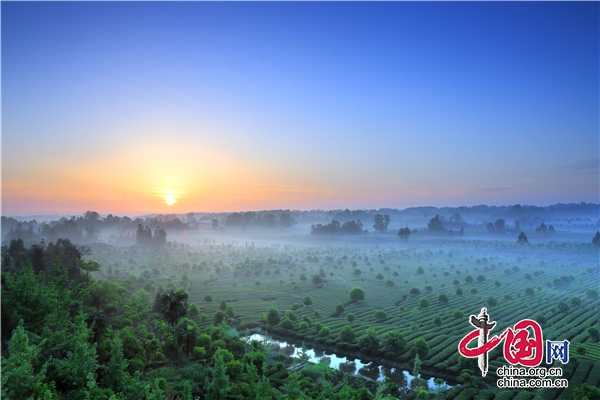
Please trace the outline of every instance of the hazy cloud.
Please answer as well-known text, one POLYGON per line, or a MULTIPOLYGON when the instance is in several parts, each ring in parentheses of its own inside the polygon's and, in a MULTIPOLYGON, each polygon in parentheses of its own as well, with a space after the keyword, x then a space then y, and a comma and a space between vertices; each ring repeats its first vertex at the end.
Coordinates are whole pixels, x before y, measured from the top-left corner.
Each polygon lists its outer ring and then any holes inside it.
POLYGON ((312 187, 292 185, 268 184, 255 182, 253 185, 258 186, 277 191, 299 193, 303 193, 326 194, 333 194, 333 191, 329 190, 316 189, 312 187))
POLYGON ((574 172, 585 170, 598 170, 600 165, 600 159, 584 162, 577 164, 573 164, 565 166, 559 167, 559 169, 563 169, 574 172))

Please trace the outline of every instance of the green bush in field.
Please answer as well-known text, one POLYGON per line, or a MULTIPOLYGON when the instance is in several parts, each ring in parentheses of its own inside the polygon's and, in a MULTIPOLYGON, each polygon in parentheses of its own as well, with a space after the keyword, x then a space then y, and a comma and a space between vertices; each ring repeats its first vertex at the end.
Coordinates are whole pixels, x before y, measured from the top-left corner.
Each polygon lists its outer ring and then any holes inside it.
POLYGON ((391 287, 395 286, 394 282, 391 280, 387 280, 385 285, 387 286, 385 287, 391 287))
POLYGON ((463 293, 462 289, 461 288, 457 288, 455 293, 457 293, 455 294, 459 297, 462 297, 463 293))
POLYGON ((313 304, 312 300, 310 296, 305 296, 303 300, 303 303, 307 306, 309 306, 313 304))
POLYGON ((352 288, 349 293, 350 300, 354 301, 363 300, 364 300, 365 297, 365 293, 363 289, 357 286, 353 288, 352 288))
POLYGON ((415 296, 420 294, 420 290, 418 288, 414 287, 412 289, 411 287, 410 293, 411 295, 415 295, 415 296))
POLYGON ((590 336, 591 340, 595 342, 599 342, 600 340, 600 331, 595 327, 589 327, 588 326, 587 331, 590 336))
POLYGON ((385 333, 382 338, 382 342, 383 346, 387 348, 391 352, 398 354, 403 351, 406 345, 406 340, 401 332, 397 330, 393 330, 385 333))
POLYGON ((349 343, 353 342, 355 339, 355 333, 351 326, 350 325, 346 325, 340 330, 339 337, 340 341, 344 342, 349 343))
POLYGON ((352 322, 356 319, 356 317, 354 313, 350 312, 346 315, 346 320, 351 323, 352 322))
POLYGON ((275 326, 279 324, 281 319, 280 316, 279 311, 274 308, 270 308, 267 314, 267 324, 271 326, 275 326))
POLYGON ((435 324, 433 325, 440 326, 442 325, 442 321, 440 316, 437 314, 435 314, 433 318, 433 322, 435 324))
POLYGON ((575 296, 574 296, 569 299, 570 304, 574 307, 579 307, 581 304, 581 299, 579 297, 575 296))
POLYGON ((315 323, 314 328, 315 326, 315 332, 318 334, 323 327, 323 323, 322 325, 320 322, 316 322, 318 323, 315 323))
POLYGON ((414 342, 412 352, 413 350, 413 354, 417 355, 418 354, 421 359, 425 359, 427 355, 429 352, 430 348, 428 344, 425 339, 421 337, 422 338, 417 338, 414 342))
POLYGON ((497 301, 495 297, 491 296, 490 296, 486 298, 486 305, 489 307, 495 307, 497 305, 497 301))
POLYGON ((454 311, 453 310, 452 317, 456 319, 460 319, 464 317, 464 313, 460 310, 458 309, 454 311))
POLYGON ((438 301, 442 303, 447 303, 449 301, 448 296, 444 293, 440 293, 438 296, 438 301))
POLYGON ((339 314, 343 313, 345 309, 343 305, 341 304, 340 304, 336 305, 336 307, 335 311, 338 315, 339 314))
POLYGON ((381 321, 385 321, 383 320, 387 319, 387 313, 383 310, 378 310, 376 311, 375 311, 374 315, 376 319, 376 320, 381 321))
POLYGON ((200 311, 199 307, 194 303, 192 303, 189 305, 188 312, 188 316, 192 318, 193 318, 199 315, 200 311))
POLYGON ((295 323, 288 317, 281 322, 279 326, 283 327, 282 328, 290 331, 295 329, 295 323))
POLYGON ((318 335, 321 337, 326 337, 330 335, 331 331, 329 327, 325 326, 324 326, 319 330, 318 335))
POLYGON ((419 301, 419 307, 422 308, 427 308, 429 305, 429 301, 427 297, 421 297, 419 301))
POLYGON ((290 310, 286 310, 284 314, 286 318, 288 318, 294 322, 297 322, 297 317, 294 312, 295 311, 290 310))
POLYGON ((525 294, 529 296, 533 296, 535 292, 533 288, 529 287, 528 286, 525 290, 525 294))
POLYGON ((380 341, 378 337, 377 331, 373 328, 368 328, 365 333, 365 334, 358 338, 357 342, 359 346, 362 350, 372 351, 378 349, 380 345, 380 341))
POLYGON ((472 284, 474 279, 473 278, 471 275, 466 275, 464 279, 466 283, 470 285, 471 284, 472 284))

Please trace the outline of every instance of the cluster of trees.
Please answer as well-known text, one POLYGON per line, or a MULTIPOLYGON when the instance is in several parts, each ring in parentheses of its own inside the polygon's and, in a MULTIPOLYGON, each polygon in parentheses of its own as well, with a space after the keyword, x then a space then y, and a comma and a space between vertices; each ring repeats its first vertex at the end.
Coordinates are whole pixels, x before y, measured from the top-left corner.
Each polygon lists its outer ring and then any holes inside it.
POLYGON ((255 212, 240 212, 238 213, 233 213, 227 216, 225 222, 227 227, 263 227, 274 228, 278 226, 285 227, 290 227, 296 225, 297 221, 292 216, 290 212, 282 212, 278 219, 275 213, 269 213, 263 214, 255 212))
POLYGON ((407 240, 409 236, 410 236, 412 232, 411 232, 410 228, 406 227, 400 229, 397 235, 399 237, 402 239, 407 240))
POLYGON ((120 217, 110 214, 103 219, 96 211, 87 211, 83 216, 67 218, 63 217, 55 221, 39 223, 35 220, 24 222, 8 217, 2 217, 2 226, 3 244, 7 244, 14 239, 22 239, 27 246, 38 242, 42 239, 47 242, 56 242, 58 238, 68 239, 75 243, 90 243, 97 242, 101 231, 108 230, 115 232, 119 232, 122 236, 136 233, 136 228, 142 225, 155 232, 159 230, 182 230, 189 229, 189 225, 174 215, 161 215, 153 217, 131 219, 126 216, 120 217))
POLYGON ((489 221, 486 225, 486 229, 490 232, 495 232, 500 233, 504 231, 506 227, 506 223, 505 220, 500 218, 501 219, 497 219, 494 223, 490 222, 489 221))
POLYGON ((165 230, 159 227, 156 228, 153 236, 152 231, 147 225, 145 228, 140 224, 138 224, 136 235, 136 243, 139 245, 146 245, 165 246, 166 242, 167 234, 165 230))
POLYGON ((328 234, 332 235, 341 234, 359 234, 363 233, 363 225, 360 220, 355 222, 354 220, 346 222, 342 224, 336 220, 334 220, 330 223, 325 225, 321 224, 311 225, 311 234, 317 235, 328 234))
POLYGON ((551 224, 548 226, 544 223, 542 222, 535 230, 536 233, 546 234, 550 234, 555 233, 555 229, 551 224))
POLYGON ((387 231, 388 226, 390 222, 390 218, 389 215, 385 214, 376 214, 374 218, 374 223, 373 228, 378 232, 382 233, 387 231))

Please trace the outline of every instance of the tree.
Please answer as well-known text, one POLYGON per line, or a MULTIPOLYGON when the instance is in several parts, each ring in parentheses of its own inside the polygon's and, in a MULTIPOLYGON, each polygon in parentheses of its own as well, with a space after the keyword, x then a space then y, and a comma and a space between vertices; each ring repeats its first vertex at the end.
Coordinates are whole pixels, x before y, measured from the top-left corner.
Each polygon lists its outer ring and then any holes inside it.
POLYGON ((600 330, 599 330, 595 327, 588 327, 587 330, 588 334, 589 334, 591 339, 595 342, 599 342, 600 340, 600 330))
POLYGON ((291 331, 295 329, 295 324, 293 320, 289 317, 287 317, 287 318, 282 321, 281 320, 280 326, 284 329, 291 331))
POLYGON ((213 219, 212 222, 212 229, 214 230, 218 230, 219 228, 219 221, 217 219, 213 219))
POLYGON ((339 337, 340 341, 344 342, 349 343, 353 342, 355 339, 355 333, 351 326, 350 325, 346 325, 340 330, 339 337))
POLYGON ((364 300, 365 296, 365 293, 363 289, 357 286, 350 290, 349 295, 351 301, 355 302, 359 300, 364 300))
POLYGON ((303 304, 304 302, 305 306, 309 306, 313 304, 313 302, 310 296, 305 296, 304 300, 303 298, 303 304))
POLYGON ((186 318, 181 318, 176 327, 175 332, 175 339, 177 343, 182 349, 184 354, 189 358, 196 344, 196 340, 199 334, 199 328, 193 320, 186 318))
POLYGON ((344 306, 342 304, 339 304, 336 306, 336 310, 335 310, 337 314, 342 314, 345 310, 344 306))
POLYGON ((274 308, 270 308, 267 314, 267 324, 271 326, 274 326, 280 323, 280 315, 279 311, 274 308))
POLYGON ((405 228, 401 228, 398 233, 397 236, 404 240, 407 240, 409 236, 410 236, 412 232, 411 232, 410 228, 406 227, 405 228))
POLYGON ((208 294, 204 297, 204 301, 207 302, 212 302, 213 300, 212 296, 209 294, 208 294))
POLYGON ((230 390, 230 385, 229 378, 226 373, 226 368, 223 356, 219 350, 213 356, 213 368, 214 372, 212 380, 208 386, 207 397, 210 400, 225 400, 230 390))
POLYGON ((445 230, 443 226, 442 227, 442 222, 440 216, 436 214, 436 216, 429 221, 428 224, 428 230, 433 232, 438 231, 443 231, 445 230))
POLYGON ((351 323, 356 319, 356 317, 354 313, 350 312, 346 314, 346 320, 351 323))
POLYGON ((355 277, 357 277, 361 275, 361 270, 357 268, 353 271, 354 278, 355 277))
POLYGON ((312 283, 315 285, 321 285, 323 282, 324 281, 322 276, 318 274, 314 274, 311 279, 312 279, 312 283))
POLYGON ((374 223, 373 228, 378 232, 382 233, 387 231, 388 226, 390 222, 390 218, 389 215, 376 214, 374 218, 374 223))
POLYGON ((421 359, 425 359, 428 353, 430 348, 428 344, 425 339, 421 337, 416 339, 413 346, 413 353, 417 355, 418 354, 421 359))
POLYGON ((592 244, 596 246, 600 246, 600 231, 597 231, 593 239, 592 240, 592 244))
POLYGON ((422 308, 427 308, 429 305, 429 301, 427 297, 421 297, 419 301, 419 307, 422 308))
POLYGON ((321 337, 325 337, 329 336, 331 331, 329 327, 325 326, 322 326, 318 333, 319 336, 321 337))
POLYGON ((105 371, 105 375, 103 380, 103 384, 111 389, 116 393, 121 392, 125 392, 126 382, 128 375, 126 371, 128 364, 123 355, 123 341, 117 336, 110 342, 111 356, 110 360, 107 365, 102 367, 105 371))
POLYGON ((33 398, 34 393, 34 389, 37 385, 41 385, 41 381, 45 378, 46 370, 48 366, 46 363, 37 370, 33 366, 38 364, 37 360, 40 350, 37 346, 29 345, 28 335, 23 326, 23 322, 21 321, 14 331, 11 339, 8 345, 10 357, 2 359, 1 381, 2 387, 2 398, 21 399, 33 398))
POLYGON ((521 244, 528 243, 529 243, 528 239, 525 233, 523 232, 522 232, 518 235, 518 239, 517 243, 521 244))
POLYGON ((397 354, 403 351, 406 345, 406 340, 401 332, 397 330, 392 330, 385 333, 382 338, 382 342, 383 346, 393 353, 397 354))
POLYGON ((176 323, 180 318, 185 316, 187 312, 187 301, 189 297, 188 293, 184 289, 180 289, 177 291, 171 290, 163 294, 161 303, 162 303, 161 313, 165 319, 173 325, 173 332, 175 332, 176 323))
POLYGON ((384 321, 386 318, 387 320, 387 313, 383 310, 376 310, 374 314, 375 318, 379 321, 384 321))
POLYGON ((505 220, 503 219, 497 219, 494 223, 495 230, 498 232, 502 232, 505 228, 505 220))
POLYGON ((440 301, 442 303, 447 303, 448 301, 448 296, 444 293, 440 293, 438 296, 438 301, 440 301))
POLYGON ((358 344, 361 349, 370 351, 378 349, 380 345, 380 341, 378 337, 377 331, 373 328, 368 328, 363 336, 358 338, 358 344))

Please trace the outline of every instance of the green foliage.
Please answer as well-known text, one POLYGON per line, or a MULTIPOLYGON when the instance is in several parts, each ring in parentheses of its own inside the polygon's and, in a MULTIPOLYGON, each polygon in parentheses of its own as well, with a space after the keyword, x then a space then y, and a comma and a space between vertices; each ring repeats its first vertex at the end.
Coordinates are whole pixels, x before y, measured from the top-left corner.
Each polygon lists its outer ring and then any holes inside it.
POLYGON ((346 314, 346 320, 351 323, 356 319, 356 317, 354 313, 350 312, 346 314))
POLYGON ((438 301, 442 303, 447 303, 449 299, 448 300, 448 296, 444 293, 440 293, 438 296, 438 301))
POLYGON ((53 364, 56 369, 58 377, 58 383, 72 390, 80 390, 86 388, 88 383, 89 375, 94 376, 99 366, 97 361, 96 344, 90 345, 88 340, 91 333, 87 326, 84 315, 80 314, 73 325, 73 330, 69 336, 69 343, 67 349, 67 357, 53 360, 53 364))
POLYGON ((173 331, 175 331, 175 326, 178 320, 186 315, 187 311, 187 301, 189 297, 188 293, 183 289, 176 290, 178 291, 171 290, 163 294, 161 301, 162 304, 161 313, 165 320, 173 325, 173 331))
POLYGON ((441 317, 437 314, 436 313, 433 317, 433 321, 434 325, 439 326, 443 325, 442 324, 442 320, 441 317))
POLYGON ((109 363, 105 366, 103 366, 105 373, 103 384, 108 387, 116 393, 125 392, 127 378, 128 378, 127 370, 128 364, 123 355, 123 341, 117 336, 110 342, 111 354, 110 352, 111 357, 109 363))
POLYGON ((387 319, 388 315, 387 314, 384 310, 376 310, 374 314, 375 318, 379 321, 383 321, 387 319))
POLYGON ((197 339, 199 334, 199 328, 193 320, 186 318, 181 318, 178 323, 176 327, 174 336, 177 344, 188 358, 190 357, 196 344, 197 339))
POLYGON ((209 294, 208 294, 204 297, 204 301, 207 302, 212 302, 213 300, 212 296, 209 294))
MULTIPOLYGON (((37 346, 29 345, 29 340, 26 332, 23 326, 23 321, 20 321, 18 326, 14 331, 11 339, 8 345, 10 357, 2 360, 2 397, 13 399, 25 399, 36 394, 35 388, 40 388, 44 379, 48 365, 45 363, 40 367, 36 368, 33 366, 38 364, 37 360, 40 350, 37 346)), ((38 392, 37 395, 42 394, 38 392)))
POLYGON ((464 313, 460 310, 458 309, 454 311, 453 310, 452 317, 456 319, 462 319, 464 317, 464 313))
POLYGON ((336 304, 336 308, 335 310, 337 314, 341 314, 343 313, 345 309, 343 305, 342 304, 338 304, 337 306, 336 304))
POLYGON ((280 326, 284 329, 291 331, 295 329, 295 322, 291 319, 288 316, 287 318, 282 321, 281 320, 280 326))
POLYGON ((425 359, 430 349, 428 344, 424 338, 417 338, 414 342, 413 348, 413 352, 414 354, 418 354, 421 359, 425 359))
POLYGON ((313 302, 310 296, 305 296, 303 300, 303 302, 305 306, 309 306, 313 304, 313 302))
POLYGON ((340 330, 339 337, 340 341, 344 342, 349 343, 353 342, 355 339, 355 333, 351 326, 350 325, 346 325, 340 330))
POLYGON ((364 350, 368 350, 369 351, 378 349, 380 345, 380 341, 378 337, 377 331, 373 328, 368 328, 365 333, 365 334, 359 337, 357 342, 360 348, 364 350))
POLYGON ((327 337, 329 336, 331 332, 330 328, 326 326, 322 326, 318 333, 319 336, 322 337, 327 337))
POLYGON ((363 289, 357 286, 350 290, 349 295, 350 300, 353 301, 364 300, 365 296, 365 293, 363 289))
POLYGON ((212 400, 224 400, 229 392, 230 390, 230 383, 229 378, 226 373, 225 363, 221 352, 216 352, 213 358, 213 377, 207 389, 207 399, 212 400))
POLYGON ((427 308, 429 305, 429 301, 427 297, 421 297, 419 301, 419 307, 422 308, 427 308))
POLYGON ((593 327, 589 327, 588 326, 587 331, 590 336, 591 340, 595 342, 599 342, 600 340, 600 330, 597 329, 599 328, 593 327))
POLYGON ((274 308, 270 308, 267 314, 267 322, 270 326, 274 326, 279 324, 280 320, 280 315, 279 311, 274 308))

